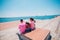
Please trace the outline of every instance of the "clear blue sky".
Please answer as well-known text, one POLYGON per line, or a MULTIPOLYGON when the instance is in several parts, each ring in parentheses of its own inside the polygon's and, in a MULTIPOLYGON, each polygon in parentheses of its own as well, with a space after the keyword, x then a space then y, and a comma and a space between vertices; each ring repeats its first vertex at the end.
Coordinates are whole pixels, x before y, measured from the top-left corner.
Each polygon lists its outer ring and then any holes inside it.
POLYGON ((60 0, 0 0, 0 17, 14 17, 19 16, 17 17, 22 16, 34 16, 39 15, 37 16, 46 15, 60 15, 60 0))

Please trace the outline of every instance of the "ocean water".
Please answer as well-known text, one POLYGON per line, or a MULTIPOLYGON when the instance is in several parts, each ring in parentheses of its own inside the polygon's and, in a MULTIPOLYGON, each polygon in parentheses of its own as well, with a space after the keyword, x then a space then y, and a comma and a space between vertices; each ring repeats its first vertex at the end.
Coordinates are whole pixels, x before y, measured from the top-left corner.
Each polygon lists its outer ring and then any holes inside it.
POLYGON ((35 19, 44 20, 55 18, 56 16, 60 16, 58 15, 50 15, 48 16, 35 16, 23 17, 13 17, 9 18, 11 17, 7 18, 0 18, 0 23, 7 22, 14 21, 22 19, 25 19, 23 20, 27 19, 31 18, 31 17, 35 19))

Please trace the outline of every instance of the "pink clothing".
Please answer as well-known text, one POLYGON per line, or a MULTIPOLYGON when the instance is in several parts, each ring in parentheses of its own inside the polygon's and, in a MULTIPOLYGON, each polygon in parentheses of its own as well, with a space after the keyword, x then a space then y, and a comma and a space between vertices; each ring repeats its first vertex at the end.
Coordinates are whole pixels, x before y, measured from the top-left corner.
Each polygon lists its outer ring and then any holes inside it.
POLYGON ((30 24, 31 25, 31 29, 34 29, 35 28, 35 24, 34 21, 31 21, 30 24))
POLYGON ((25 23, 21 23, 19 26, 19 29, 21 33, 24 33, 26 28, 26 27, 25 23))

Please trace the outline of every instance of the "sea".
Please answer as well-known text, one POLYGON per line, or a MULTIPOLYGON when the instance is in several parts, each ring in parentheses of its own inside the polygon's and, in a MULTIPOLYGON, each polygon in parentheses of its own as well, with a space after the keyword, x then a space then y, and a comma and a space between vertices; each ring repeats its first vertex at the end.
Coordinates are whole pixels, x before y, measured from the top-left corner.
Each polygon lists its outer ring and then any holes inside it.
POLYGON ((0 23, 7 22, 15 21, 18 20, 23 19, 23 20, 31 18, 42 20, 45 20, 54 18, 58 16, 60 16, 60 15, 48 15, 44 16, 34 16, 22 17, 10 17, 0 18, 0 23))

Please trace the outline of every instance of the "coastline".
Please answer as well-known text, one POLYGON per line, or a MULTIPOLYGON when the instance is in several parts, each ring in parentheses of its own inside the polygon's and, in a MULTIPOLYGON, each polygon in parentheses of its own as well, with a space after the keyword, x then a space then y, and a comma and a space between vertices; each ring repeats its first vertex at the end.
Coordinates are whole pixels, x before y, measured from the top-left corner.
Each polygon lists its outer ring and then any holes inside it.
MULTIPOLYGON (((17 32, 20 32, 18 31, 19 20, 18 21, 6 22, 6 23, 0 23, 0 37, 1 37, 1 40, 18 40, 18 38, 16 34, 17 32), (7 37, 9 37, 9 39, 7 37), (11 37, 11 36, 13 36, 11 37)), ((59 30, 57 30, 58 24, 60 20, 60 16, 57 17, 52 19, 49 19, 49 20, 36 20, 36 28, 44 28, 44 29, 47 29, 51 31, 51 34, 53 38, 52 38, 52 40, 55 40, 59 38, 56 38, 57 35, 56 35, 56 31, 59 31, 60 30, 60 28, 59 28, 59 30)), ((60 27, 60 26, 59 27, 60 27)))

